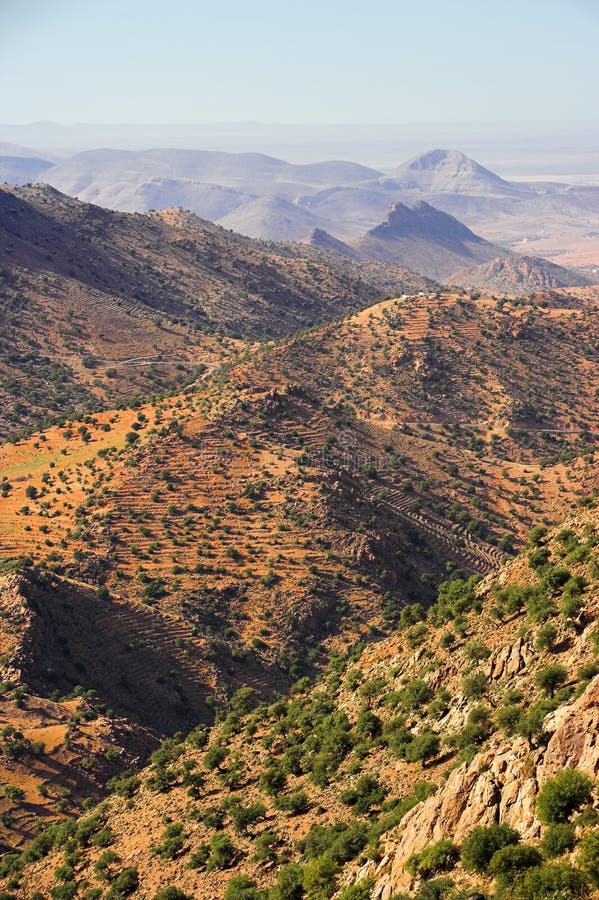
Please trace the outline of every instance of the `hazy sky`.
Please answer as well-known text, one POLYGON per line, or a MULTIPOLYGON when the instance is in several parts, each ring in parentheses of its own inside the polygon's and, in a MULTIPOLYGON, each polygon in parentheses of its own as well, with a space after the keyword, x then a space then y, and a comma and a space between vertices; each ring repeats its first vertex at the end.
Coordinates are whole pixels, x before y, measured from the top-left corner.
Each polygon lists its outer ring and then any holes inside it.
POLYGON ((300 123, 384 123, 446 121, 561 121, 598 119, 599 0, 360 0, 304 0, 292 3, 279 0, 0 0, 0 123, 20 123, 43 120, 66 122, 174 122, 249 121, 300 123))

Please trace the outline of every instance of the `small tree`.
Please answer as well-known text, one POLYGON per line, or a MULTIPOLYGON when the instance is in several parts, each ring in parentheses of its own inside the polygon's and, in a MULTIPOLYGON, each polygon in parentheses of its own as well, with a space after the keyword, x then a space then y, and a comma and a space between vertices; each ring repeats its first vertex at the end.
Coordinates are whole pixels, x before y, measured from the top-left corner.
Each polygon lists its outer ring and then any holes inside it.
POLYGON ((477 826, 468 834, 463 843, 461 853, 463 866, 466 871, 482 873, 486 872, 495 853, 505 847, 518 844, 520 839, 518 832, 507 824, 494 824, 487 827, 477 826))
POLYGON ((535 681, 537 687, 550 697, 554 696, 556 690, 567 681, 568 673, 564 666, 556 664, 541 669, 537 674, 535 681))
POLYGON ((590 778, 575 768, 568 768, 559 772, 545 783, 539 792, 536 802, 537 815, 543 824, 557 824, 567 822, 572 814, 583 805, 591 801, 592 795, 593 782, 590 778))

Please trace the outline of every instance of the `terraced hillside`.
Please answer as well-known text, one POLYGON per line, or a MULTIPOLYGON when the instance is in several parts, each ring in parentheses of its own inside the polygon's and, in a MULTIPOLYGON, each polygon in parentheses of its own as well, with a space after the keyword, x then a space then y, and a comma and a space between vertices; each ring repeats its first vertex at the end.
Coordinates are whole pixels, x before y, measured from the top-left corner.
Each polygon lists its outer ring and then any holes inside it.
POLYGON ((235 349, 259 339, 284 336, 347 312, 394 293, 430 287, 431 282, 404 269, 359 263, 307 250, 305 254, 242 238, 177 209, 148 215, 120 214, 73 200, 46 186, 12 188, 0 187, 0 353, 1 399, 0 436, 13 434, 26 426, 149 397, 191 382, 230 358, 235 349))
MULTIPOLYGON (((443 292, 388 301, 308 334, 249 352, 181 393, 132 408, 100 412, 0 446, 0 556, 6 569, 25 572, 20 600, 33 624, 25 630, 8 607, 0 632, 6 681, 12 681, 4 715, 10 725, 14 692, 41 728, 44 703, 67 703, 91 691, 98 717, 111 713, 148 746, 160 736, 212 720, 215 708, 243 686, 268 699, 305 673, 313 675, 335 654, 388 634, 415 603, 429 604, 447 575, 485 575, 495 569, 537 522, 552 523, 574 507, 590 507, 598 484, 592 423, 596 418, 596 319, 590 298, 507 302, 443 292), (541 347, 546 370, 537 370, 541 347)), ((115 734, 113 764, 118 772, 137 756, 115 734)), ((45 802, 35 797, 40 814, 55 816, 60 798, 53 792, 45 802)), ((65 727, 63 706, 45 713, 45 727, 65 727)), ((10 815, 30 821, 29 799, 15 799, 10 815)), ((72 809, 90 792, 85 782, 69 787, 72 809)), ((4 844, 19 844, 9 822, 4 844)), ((37 759, 25 758, 38 784, 37 759)), ((100 765, 95 792, 109 776, 100 765)))
POLYGON ((114 782, 111 796, 76 822, 66 821, 42 833, 23 855, 5 858, 2 867, 7 891, 18 898, 131 896, 152 900, 168 897, 235 900, 414 898, 547 900, 597 897, 597 745, 599 570, 597 509, 593 508, 564 522, 552 531, 538 525, 531 531, 525 553, 482 581, 457 579, 444 584, 427 615, 420 606, 407 607, 393 636, 333 658, 326 673, 315 683, 302 678, 288 694, 268 706, 259 705, 252 691, 238 691, 216 727, 164 743, 143 772, 114 782))

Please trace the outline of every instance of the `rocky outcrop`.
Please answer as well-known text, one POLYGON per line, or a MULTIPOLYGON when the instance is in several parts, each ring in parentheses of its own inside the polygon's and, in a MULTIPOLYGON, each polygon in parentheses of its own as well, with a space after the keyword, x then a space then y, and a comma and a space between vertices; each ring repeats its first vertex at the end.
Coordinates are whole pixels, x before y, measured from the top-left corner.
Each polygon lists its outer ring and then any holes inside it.
MULTIPOLYGON (((453 771, 438 792, 411 810, 404 818, 397 832, 390 834, 384 848, 384 855, 374 871, 365 868, 359 874, 359 878, 372 873, 376 877, 375 900, 389 900, 396 892, 409 887, 412 879, 404 867, 408 858, 431 842, 450 837, 459 844, 473 827, 505 822, 516 828, 524 840, 533 840, 539 837, 541 828, 535 813, 535 800, 539 789, 546 780, 565 767, 576 767, 592 776, 599 774, 599 675, 589 685, 581 697, 562 707, 546 718, 545 729, 549 739, 543 747, 531 748, 526 740, 519 738, 510 741, 498 739, 491 743, 469 763, 464 764, 453 771)), ((519 665, 526 647, 520 642, 502 650, 490 664, 491 668, 501 659, 503 667, 519 665)))

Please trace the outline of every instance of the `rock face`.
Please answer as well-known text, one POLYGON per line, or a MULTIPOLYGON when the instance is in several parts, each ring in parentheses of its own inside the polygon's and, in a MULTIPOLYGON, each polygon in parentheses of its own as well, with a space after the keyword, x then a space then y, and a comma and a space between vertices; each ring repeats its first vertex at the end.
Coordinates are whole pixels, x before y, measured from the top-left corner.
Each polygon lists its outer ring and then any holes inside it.
MULTIPOLYGON (((393 894, 410 886, 412 879, 404 867, 408 858, 431 842, 450 837, 459 844, 473 827, 505 822, 516 828, 524 841, 536 839, 540 836, 540 824, 535 814, 535 800, 539 789, 547 780, 565 767, 575 767, 595 778, 599 772, 599 675, 589 685, 581 697, 550 715, 544 724, 549 739, 545 746, 532 749, 523 738, 495 741, 468 763, 453 771, 437 793, 411 810, 403 819, 398 833, 390 836, 385 846, 384 856, 375 871, 361 871, 360 876, 375 874, 376 886, 373 896, 377 900, 389 900, 393 894)), ((524 645, 514 644, 503 663, 504 667, 526 650, 524 645)), ((500 661, 497 656, 492 666, 500 661)))

